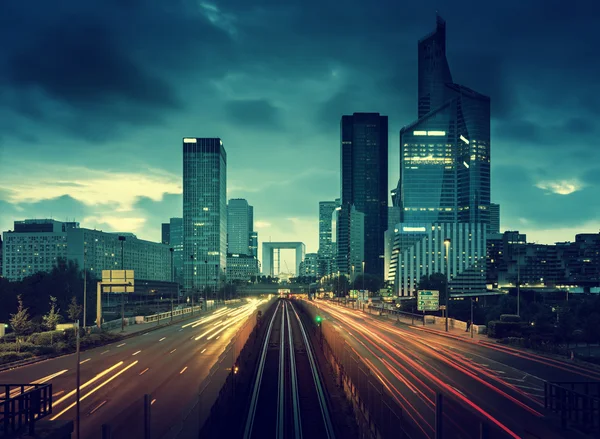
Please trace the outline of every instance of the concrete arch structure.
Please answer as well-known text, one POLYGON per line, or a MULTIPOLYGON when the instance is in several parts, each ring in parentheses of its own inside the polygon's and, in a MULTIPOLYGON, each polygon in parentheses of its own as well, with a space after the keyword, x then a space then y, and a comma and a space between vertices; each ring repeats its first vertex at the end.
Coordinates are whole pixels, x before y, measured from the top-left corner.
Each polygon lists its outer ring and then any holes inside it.
POLYGON ((273 276, 281 271, 280 266, 280 250, 285 249, 294 249, 296 253, 296 276, 299 272, 300 263, 304 260, 305 252, 305 244, 301 242, 263 242, 262 247, 262 261, 263 275, 269 276, 273 276), (277 273, 275 273, 274 266, 274 255, 276 249, 277 251, 277 257, 275 261, 277 266, 277 273))

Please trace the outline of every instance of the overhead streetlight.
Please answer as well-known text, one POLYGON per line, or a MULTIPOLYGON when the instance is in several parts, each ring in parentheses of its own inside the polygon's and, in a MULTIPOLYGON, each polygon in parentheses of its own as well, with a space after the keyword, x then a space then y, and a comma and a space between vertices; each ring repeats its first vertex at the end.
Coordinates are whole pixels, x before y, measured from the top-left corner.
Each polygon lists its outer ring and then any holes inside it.
POLYGON ((449 330, 449 298, 450 290, 449 286, 450 280, 450 264, 449 251, 451 243, 451 239, 447 238, 444 241, 446 261, 447 275, 447 279, 445 299, 445 308, 446 306, 445 313, 446 317, 445 322, 445 329, 447 333, 449 330))

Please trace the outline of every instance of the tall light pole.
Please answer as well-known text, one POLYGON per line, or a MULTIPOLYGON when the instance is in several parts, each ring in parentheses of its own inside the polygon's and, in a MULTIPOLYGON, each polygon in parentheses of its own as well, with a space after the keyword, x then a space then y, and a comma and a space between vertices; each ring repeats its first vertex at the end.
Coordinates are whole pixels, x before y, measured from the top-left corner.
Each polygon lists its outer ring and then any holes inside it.
POLYGON ((362 273, 363 293, 364 295, 365 285, 365 261, 362 261, 362 273))
MULTIPOLYGON (((124 243, 126 239, 126 237, 121 235, 117 238, 121 243, 121 268, 124 272, 123 274, 124 278, 126 278, 124 265, 124 243)), ((121 305, 121 321, 122 325, 121 331, 124 332, 124 323, 125 319, 124 312, 124 300, 126 288, 125 286, 125 290, 122 294, 121 305)))
POLYGON ((517 315, 521 316, 520 315, 520 247, 516 247, 519 249, 517 257, 517 315))
POLYGON ((451 241, 448 237, 444 241, 446 262, 447 274, 447 279, 445 299, 445 308, 446 306, 445 313, 446 317, 445 322, 445 329, 447 333, 449 330, 449 298, 450 290, 449 286, 451 274, 450 276, 450 265, 449 250, 451 241))
MULTIPOLYGON (((193 314, 193 310, 194 304, 193 300, 194 296, 195 286, 194 266, 195 257, 192 253, 192 255, 190 255, 191 262, 192 280, 191 301, 191 307, 192 305, 191 311, 192 316, 193 314)), ((188 299, 189 301, 189 297, 188 295, 188 299)))
POLYGON ((86 256, 87 252, 85 248, 85 242, 84 244, 84 248, 83 267, 84 272, 83 299, 83 324, 84 330, 86 327, 86 321, 87 291, 87 277, 86 256))
MULTIPOLYGON (((174 269, 173 262, 174 248, 170 247, 169 249, 171 257, 171 282, 174 283, 174 269)), ((173 319, 173 292, 171 289, 171 323, 173 319)), ((172 287, 173 289, 173 284, 172 287)))
POLYGON ((208 303, 207 290, 209 282, 208 267, 208 262, 209 261, 205 260, 205 268, 204 272, 205 284, 202 293, 201 297, 203 297, 204 303, 204 311, 208 310, 208 303))

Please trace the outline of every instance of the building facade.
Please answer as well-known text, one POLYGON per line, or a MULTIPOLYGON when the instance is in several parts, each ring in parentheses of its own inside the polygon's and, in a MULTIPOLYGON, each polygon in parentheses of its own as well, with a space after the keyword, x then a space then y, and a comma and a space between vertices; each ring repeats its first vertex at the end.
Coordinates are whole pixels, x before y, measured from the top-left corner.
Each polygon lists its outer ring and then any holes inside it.
POLYGON ((226 187, 227 158, 223 143, 220 138, 183 138, 183 233, 184 289, 189 292, 207 286, 215 286, 219 278, 213 272, 221 272, 226 269, 227 257, 227 210, 226 187))
POLYGON ((496 234, 500 233, 500 205, 496 203, 490 203, 490 217, 489 234, 496 234))
POLYGON ((170 247, 173 248, 173 275, 174 281, 183 286, 184 266, 184 258, 183 235, 183 218, 170 218, 169 228, 170 232, 170 247))
POLYGON ((65 223, 48 219, 15 221, 15 231, 4 232, 6 242, 3 251, 3 257, 5 277, 11 281, 18 281, 37 272, 50 272, 56 264, 59 258, 75 261, 79 267, 100 278, 102 270, 121 270, 123 260, 125 269, 134 270, 136 279, 171 282, 171 257, 168 245, 142 240, 129 233, 109 233, 79 227, 77 223, 65 223), (126 236, 122 245, 118 236, 126 236))
POLYGON ((332 218, 335 211, 340 204, 340 199, 333 201, 323 201, 319 202, 319 233, 318 264, 317 277, 321 277, 330 275, 334 272, 336 255, 335 246, 335 237, 333 234, 333 222, 332 218))
MULTIPOLYGON (((341 117, 341 206, 349 212, 353 207, 364 214, 364 252, 365 272, 383 279, 384 267, 384 234, 388 227, 388 118, 377 113, 356 113, 341 117)), ((346 258, 347 254, 341 254, 338 246, 338 264, 346 258)), ((339 271, 346 270, 347 266, 338 267, 339 271)), ((342 248, 342 253, 347 250, 342 248)))
POLYGON ((366 215, 362 212, 358 211, 354 206, 343 205, 334 212, 337 214, 336 224, 337 266, 337 272, 341 274, 353 277, 363 273, 363 268, 366 268, 365 253, 365 233, 366 215))
POLYGON ((389 281, 398 297, 411 297, 415 295, 420 281, 424 276, 429 276, 435 273, 444 273, 447 277, 450 271, 450 294, 471 293, 482 293, 486 291, 486 241, 487 225, 480 223, 400 223, 394 231, 393 248, 391 254, 389 281), (450 239, 448 256, 446 254, 445 239, 450 239))
POLYGON ((400 176, 399 185, 400 199, 398 203, 402 212, 402 223, 426 222, 467 222, 490 224, 490 98, 464 86, 453 83, 445 52, 446 44, 446 23, 438 16, 436 30, 418 42, 419 62, 418 120, 400 130, 400 176))
POLYGON ((250 282, 252 279, 260 274, 260 268, 258 259, 250 255, 228 254, 227 259, 227 264, 226 277, 228 281, 235 281, 250 282))
POLYGON ((253 207, 248 204, 247 200, 243 199, 230 199, 227 208, 227 214, 228 218, 227 227, 228 253, 233 254, 248 255, 252 254, 253 213, 253 207))
POLYGON ((161 226, 161 242, 166 245, 170 245, 170 223, 162 223, 161 226))
POLYGON ((304 259, 301 263, 299 269, 298 277, 312 277, 316 278, 318 274, 319 264, 319 257, 318 253, 306 253, 304 259))

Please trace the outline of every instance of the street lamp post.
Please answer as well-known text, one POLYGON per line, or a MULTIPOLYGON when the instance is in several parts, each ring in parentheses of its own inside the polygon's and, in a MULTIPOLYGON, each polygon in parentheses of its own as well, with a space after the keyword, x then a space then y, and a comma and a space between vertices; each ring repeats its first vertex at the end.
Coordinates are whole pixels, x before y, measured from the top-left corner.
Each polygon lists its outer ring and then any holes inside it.
POLYGON ((517 258, 517 315, 520 316, 520 248, 518 247, 519 248, 519 252, 517 258))
POLYGON ((86 318, 87 296, 87 277, 86 256, 87 252, 85 248, 84 249, 84 254, 83 263, 84 275, 83 296, 83 324, 84 330, 86 327, 86 318))
MULTIPOLYGON (((120 235, 118 238, 121 243, 121 268, 124 272, 123 274, 125 279, 126 278, 124 265, 124 243, 127 237, 120 235)), ((121 328, 122 326, 121 331, 124 332, 124 323, 125 319, 124 312, 124 300, 126 288, 125 286, 125 290, 122 294, 121 305, 121 324, 122 322, 121 328)))
POLYGON ((209 281, 208 270, 208 262, 209 261, 205 260, 205 268, 204 272, 205 284, 202 292, 201 297, 203 297, 204 303, 204 310, 208 310, 208 303, 207 290, 209 281))
MULTIPOLYGON (((195 256, 193 254, 189 256, 192 262, 191 261, 192 280, 191 299, 191 313, 193 316, 193 306, 194 308, 193 298, 195 287, 194 265, 195 256)), ((188 297, 188 302, 189 300, 189 295, 188 297)))
POLYGON ((449 286, 450 278, 450 265, 449 250, 451 241, 448 237, 444 241, 445 251, 446 263, 447 275, 447 279, 445 299, 445 308, 446 306, 445 313, 446 317, 445 322, 445 329, 447 333, 449 330, 449 298, 450 290, 449 286))
MULTIPOLYGON (((171 282, 174 283, 174 269, 173 262, 174 248, 169 248, 169 249, 171 257, 171 282)), ((173 290, 171 289, 171 323, 173 319, 173 290)), ((171 288, 172 288, 174 287, 173 284, 171 288)))
POLYGON ((365 261, 362 261, 362 273, 363 293, 364 295, 365 285, 365 261))

